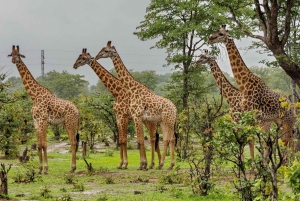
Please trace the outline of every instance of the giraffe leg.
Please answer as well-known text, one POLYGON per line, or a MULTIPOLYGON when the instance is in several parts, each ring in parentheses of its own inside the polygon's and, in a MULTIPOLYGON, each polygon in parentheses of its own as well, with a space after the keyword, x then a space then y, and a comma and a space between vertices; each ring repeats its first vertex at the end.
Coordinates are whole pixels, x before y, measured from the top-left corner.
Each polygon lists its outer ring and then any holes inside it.
POLYGON ((41 174, 43 169, 43 161, 42 150, 43 152, 42 148, 42 144, 38 142, 38 148, 39 162, 39 169, 38 174, 41 174))
POLYGON ((153 169, 153 168, 155 164, 155 150, 158 153, 159 161, 161 157, 160 156, 160 152, 158 144, 156 144, 156 137, 157 123, 153 122, 144 122, 145 126, 146 126, 150 136, 151 146, 151 162, 149 168, 149 169, 153 169))
POLYGON ((175 139, 171 139, 170 142, 171 155, 171 159, 170 168, 169 166, 168 170, 172 170, 175 164, 175 158, 174 160, 175 156, 174 158, 175 150, 175 139))
POLYGON ((160 170, 161 170, 164 164, 164 162, 166 155, 169 144, 169 141, 164 139, 163 141, 164 145, 164 148, 160 163, 158 167, 156 168, 160 170))
POLYGON ((121 169, 127 169, 128 164, 127 147, 127 133, 128 123, 128 119, 127 117, 123 117, 119 118, 117 116, 117 123, 119 135, 119 139, 120 153, 120 163, 118 167, 116 168, 121 169))
POLYGON ((134 117, 134 122, 137 135, 140 155, 140 168, 139 166, 138 170, 147 170, 147 163, 145 147, 144 142, 144 137, 143 128, 142 119, 139 117, 134 117))
POLYGON ((77 132, 78 118, 75 118, 71 120, 66 120, 65 123, 65 127, 68 134, 68 137, 70 142, 72 153, 72 159, 71 164, 70 173, 74 173, 74 172, 76 169, 76 152, 77 142, 76 138, 77 132), (74 120, 76 119, 76 121, 74 120))
MULTIPOLYGON (((47 153, 45 153, 44 146, 46 139, 45 140, 46 133, 47 123, 46 121, 38 120, 34 119, 34 124, 37 136, 38 151, 39 159, 39 169, 38 174, 41 174, 43 170, 43 151, 44 153, 44 157, 46 156, 47 157, 47 153)), ((45 158, 44 159, 44 161, 47 168, 48 168, 47 158, 45 158)))
POLYGON ((43 143, 42 150, 43 148, 44 158, 44 174, 48 174, 48 165, 47 150, 47 143, 43 143))
POLYGON ((119 139, 120 153, 120 162, 118 167, 116 168, 121 169, 122 169, 123 163, 123 147, 124 149, 123 145, 120 140, 120 136, 119 135, 119 139))

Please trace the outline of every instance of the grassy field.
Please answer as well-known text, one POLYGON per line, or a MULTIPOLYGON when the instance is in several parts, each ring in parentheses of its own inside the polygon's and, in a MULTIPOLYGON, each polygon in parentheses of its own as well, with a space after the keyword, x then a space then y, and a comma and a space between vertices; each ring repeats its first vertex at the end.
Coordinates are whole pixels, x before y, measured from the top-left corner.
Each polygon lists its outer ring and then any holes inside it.
MULTIPOLYGON (((89 200, 93 201, 118 200, 146 200, 162 200, 166 201, 171 200, 204 200, 208 201, 217 200, 233 200, 233 195, 226 189, 226 185, 222 187, 218 186, 206 197, 200 197, 193 194, 189 184, 186 184, 189 180, 188 170, 189 166, 187 163, 177 162, 175 166, 180 167, 178 171, 168 171, 167 168, 170 165, 168 156, 163 170, 154 170, 143 171, 137 170, 139 163, 139 155, 138 150, 129 150, 128 154, 129 162, 128 169, 124 170, 117 169, 119 162, 119 151, 112 148, 103 149, 105 145, 99 145, 102 147, 101 152, 91 153, 86 158, 89 163, 91 163, 95 171, 92 173, 87 172, 87 167, 81 156, 81 152, 77 152, 77 168, 74 174, 68 174, 70 168, 71 160, 71 155, 68 150, 70 146, 65 143, 53 142, 48 144, 49 171, 47 175, 35 175, 35 182, 22 182, 25 176, 32 175, 32 170, 37 171, 38 160, 37 151, 32 151, 33 159, 25 165, 20 164, 17 159, 11 160, 1 159, 1 163, 13 165, 8 175, 8 192, 10 200, 89 200)), ((149 163, 150 155, 150 150, 147 150, 147 158, 149 163)))

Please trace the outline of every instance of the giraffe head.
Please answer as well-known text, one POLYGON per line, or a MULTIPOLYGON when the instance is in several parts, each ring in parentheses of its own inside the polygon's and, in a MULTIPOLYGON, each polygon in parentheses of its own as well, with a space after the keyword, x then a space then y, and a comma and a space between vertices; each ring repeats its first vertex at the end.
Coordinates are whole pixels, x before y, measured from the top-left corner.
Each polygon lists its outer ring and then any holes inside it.
POLYGON ((25 58, 25 56, 19 53, 19 46, 16 46, 16 49, 14 44, 12 47, 12 53, 8 55, 8 57, 12 57, 12 63, 13 63, 15 64, 20 62, 21 61, 21 57, 24 58, 25 58))
POLYGON ((101 58, 111 58, 118 55, 118 54, 114 46, 111 46, 111 41, 108 41, 107 44, 107 46, 102 48, 98 54, 96 55, 95 59, 97 60, 101 58))
POLYGON ((208 53, 208 50, 205 50, 205 53, 201 55, 199 59, 196 61, 195 66, 195 67, 199 67, 197 66, 204 64, 209 64, 216 59, 214 58, 216 57, 214 57, 208 53))
POLYGON ((221 42, 226 44, 228 41, 228 39, 231 39, 231 35, 229 33, 227 29, 226 31, 226 25, 224 25, 226 24, 222 25, 220 29, 212 34, 208 40, 207 42, 210 44, 219 43, 221 42))
POLYGON ((77 59, 74 65, 73 66, 74 69, 77 69, 79 67, 89 63, 90 61, 94 59, 90 54, 86 52, 88 50, 85 48, 83 48, 82 52, 77 59))

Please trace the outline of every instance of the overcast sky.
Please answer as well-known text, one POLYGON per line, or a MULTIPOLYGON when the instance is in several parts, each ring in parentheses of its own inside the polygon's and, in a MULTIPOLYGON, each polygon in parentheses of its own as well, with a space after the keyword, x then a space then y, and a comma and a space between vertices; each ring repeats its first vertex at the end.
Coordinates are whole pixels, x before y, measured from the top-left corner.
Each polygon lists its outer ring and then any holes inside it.
MULTIPOLYGON (((149 4, 151 0, 112 0, 108 1, 98 0, 88 0, 84 1, 72 0, 65 0, 61 1, 55 0, 49 1, 33 0, 27 1, 19 0, 1 1, 0 14, 0 25, 1 29, 0 34, 1 47, 0 52, 0 66, 4 67, 4 71, 11 71, 10 76, 20 76, 15 66, 7 56, 11 51, 12 45, 20 45, 20 53, 27 57, 23 60, 35 78, 41 75, 41 50, 44 50, 45 62, 45 73, 54 70, 60 72, 65 70, 72 74, 77 74, 84 75, 86 80, 95 85, 99 79, 90 67, 86 65, 81 67, 77 70, 73 69, 73 65, 83 48, 87 48, 87 52, 94 56, 105 46, 108 40, 111 40, 121 57, 127 68, 136 71, 155 70, 157 74, 173 73, 172 67, 162 67, 165 62, 166 55, 165 50, 149 48, 154 45, 155 41, 141 41, 133 33, 144 18, 146 12, 146 8, 149 4)), ((263 58, 253 51, 240 51, 247 66, 262 66, 258 62, 263 58)), ((113 65, 110 59, 100 59, 99 62, 108 70, 112 69, 113 65)), ((222 69, 231 74, 228 57, 219 64, 222 69)), ((236 41, 239 48, 246 48, 249 43, 246 44, 240 41, 236 41)))

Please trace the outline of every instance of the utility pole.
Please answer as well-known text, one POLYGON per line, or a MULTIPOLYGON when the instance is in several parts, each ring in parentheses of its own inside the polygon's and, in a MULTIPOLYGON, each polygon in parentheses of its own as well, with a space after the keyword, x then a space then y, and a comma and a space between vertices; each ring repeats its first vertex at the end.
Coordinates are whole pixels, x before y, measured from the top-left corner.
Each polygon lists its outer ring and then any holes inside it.
POLYGON ((42 81, 43 86, 44 84, 44 50, 41 50, 41 67, 42 81))

